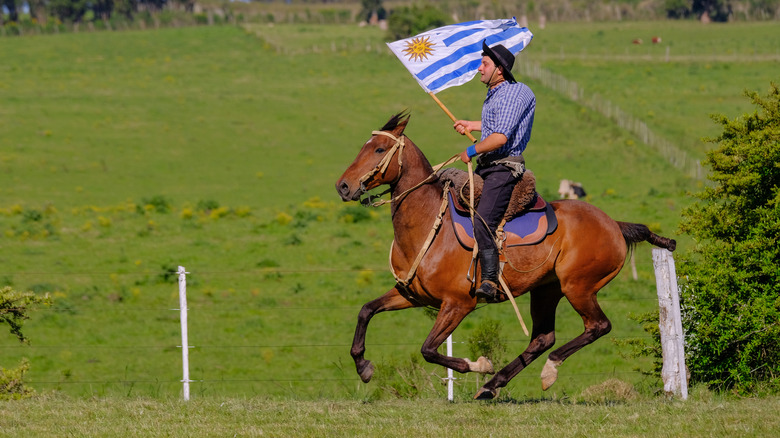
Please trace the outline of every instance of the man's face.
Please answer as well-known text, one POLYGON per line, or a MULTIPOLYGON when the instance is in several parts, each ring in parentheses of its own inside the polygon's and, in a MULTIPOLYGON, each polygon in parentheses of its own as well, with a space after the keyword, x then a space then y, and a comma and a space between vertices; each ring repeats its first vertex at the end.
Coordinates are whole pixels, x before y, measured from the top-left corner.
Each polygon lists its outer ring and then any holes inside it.
MULTIPOLYGON (((495 64, 491 58, 487 56, 483 56, 478 72, 482 75, 480 78, 481 82, 487 85, 491 82, 491 78, 495 79, 494 72, 497 68, 495 64)), ((500 72, 496 72, 497 76, 500 72)))

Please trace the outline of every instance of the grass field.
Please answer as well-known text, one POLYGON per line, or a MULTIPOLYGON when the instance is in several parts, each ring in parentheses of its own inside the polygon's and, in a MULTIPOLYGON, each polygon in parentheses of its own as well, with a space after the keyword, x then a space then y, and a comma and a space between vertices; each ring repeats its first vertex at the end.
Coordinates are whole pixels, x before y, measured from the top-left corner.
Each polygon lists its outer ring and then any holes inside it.
POLYGON ((604 96, 641 120, 681 148, 701 158, 713 145, 700 140, 718 135, 720 127, 709 119, 709 114, 720 113, 733 117, 755 110, 743 94, 746 89, 766 94, 771 81, 780 82, 780 29, 775 22, 750 22, 706 25, 669 21, 665 22, 632 22, 592 24, 580 23, 552 24, 538 31, 528 54, 529 59, 538 60, 547 68, 576 82, 589 93, 604 96), (655 35, 662 39, 657 45, 650 42, 655 35), (641 39, 643 44, 632 44, 635 39, 641 39))
MULTIPOLYGON (((223 27, 85 34, 0 39, 4 59, 0 70, 0 283, 54 294, 56 305, 36 312, 24 330, 33 344, 21 347, 9 335, 0 339, 1 364, 8 369, 25 356, 32 362, 28 380, 40 393, 55 390, 75 397, 114 396, 173 397, 179 393, 181 374, 177 287, 169 271, 182 264, 189 272, 191 371, 194 398, 229 397, 371 400, 381 397, 382 381, 360 384, 348 353, 359 306, 385 291, 393 281, 385 266, 392 232, 387 209, 371 211, 340 203, 332 186, 370 134, 396 112, 410 107, 413 119, 406 133, 437 163, 465 147, 446 117, 390 54, 364 48, 382 43, 382 35, 375 29, 301 25, 242 29, 223 27), (308 49, 316 41, 321 51, 308 49)), ((690 201, 685 192, 698 186, 613 123, 532 82, 539 104, 533 139, 526 157, 544 195, 553 199, 561 177, 584 182, 590 201, 617 219, 648 223, 655 231, 674 237, 680 210, 690 201)), ((562 367, 559 381, 548 394, 539 390, 539 362, 514 379, 502 396, 518 400, 571 397, 610 378, 622 379, 651 395, 658 384, 633 370, 649 362, 623 359, 608 338, 575 355, 562 367)), ((649 248, 637 251, 638 282, 625 272, 599 295, 614 327, 610 338, 623 339, 645 334, 627 315, 657 309, 649 248)), ((405 366, 418 350, 433 322, 420 310, 377 316, 369 331, 368 356, 386 369, 405 366)), ((488 306, 474 313, 454 334, 461 342, 485 319, 501 320, 511 353, 518 353, 526 343, 508 306, 488 306)), ((485 89, 474 82, 439 94, 455 115, 477 119, 485 89)), ((558 342, 580 334, 580 319, 565 303, 559 308, 558 342)), ((468 400, 478 383, 471 376, 457 383, 457 400, 468 400)), ((624 70, 624 62, 601 61, 600 69, 613 74, 624 70)), ((682 100, 668 111, 699 113, 682 100)), ((775 74, 774 64, 760 63, 761 76, 775 74)), ((468 347, 458 343, 455 355, 466 356, 468 347)), ((712 111, 728 111, 730 107, 719 107, 715 92, 712 111)), ((623 90, 605 90, 617 101, 623 90)), ((527 297, 519 302, 528 321, 527 297)), ((709 123, 706 114, 698 114, 697 123, 709 123)), ((428 367, 429 372, 443 375, 443 369, 428 367)))
POLYGON ((13 402, 0 402, 0 435, 19 437, 80 436, 159 436, 182 437, 266 436, 277 437, 340 437, 369 436, 394 437, 433 437, 514 436, 518 434, 529 437, 629 436, 657 437, 680 436, 701 437, 776 436, 780 426, 776 413, 780 406, 778 397, 755 399, 727 400, 705 393, 696 395, 687 402, 670 402, 658 399, 616 403, 611 401, 585 403, 566 400, 527 400, 498 403, 451 403, 433 400, 372 402, 319 400, 307 402, 263 399, 218 399, 196 400, 186 403, 176 400, 140 399, 75 399, 59 396, 13 402))

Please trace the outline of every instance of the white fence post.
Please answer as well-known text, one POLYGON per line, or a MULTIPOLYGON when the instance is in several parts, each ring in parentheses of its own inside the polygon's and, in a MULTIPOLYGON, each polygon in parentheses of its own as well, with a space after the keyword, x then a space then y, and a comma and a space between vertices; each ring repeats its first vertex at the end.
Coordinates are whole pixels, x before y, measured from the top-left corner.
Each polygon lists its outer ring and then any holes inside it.
POLYGON ((688 398, 687 377, 684 350, 684 337, 681 319, 679 296, 674 260, 671 252, 665 249, 655 248, 652 251, 656 277, 657 291, 659 302, 659 326, 661 338, 663 362, 662 375, 665 392, 670 395, 679 395, 683 401, 688 398))
MULTIPOLYGON (((448 401, 452 402, 454 399, 454 395, 453 380, 454 382, 453 370, 447 367, 447 378, 448 382, 447 386, 448 390, 448 401)), ((451 357, 453 354, 453 346, 452 335, 449 335, 446 342, 447 348, 447 356, 451 357)))
POLYGON ((189 346, 188 344, 187 321, 187 309, 186 286, 186 272, 183 266, 178 266, 179 284, 179 306, 181 323, 182 349, 182 357, 183 377, 182 381, 183 385, 183 399, 187 402, 190 398, 190 387, 188 355, 189 346))

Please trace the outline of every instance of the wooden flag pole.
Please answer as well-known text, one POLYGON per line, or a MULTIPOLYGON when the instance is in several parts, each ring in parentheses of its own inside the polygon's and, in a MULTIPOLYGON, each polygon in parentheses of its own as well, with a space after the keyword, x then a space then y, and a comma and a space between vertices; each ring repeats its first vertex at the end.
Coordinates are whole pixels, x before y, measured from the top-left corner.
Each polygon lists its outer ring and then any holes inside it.
MULTIPOLYGON (((439 106, 449 117, 454 123, 457 119, 448 109, 438 98, 432 91, 428 93, 439 106)), ((473 142, 471 143, 476 143, 477 141, 475 137, 468 131, 464 134, 473 142)))
MULTIPOLYGON (((475 223, 474 212, 474 194, 473 165, 471 161, 468 164, 468 168, 470 192, 470 212, 472 223, 473 225, 475 223)), ((428 93, 439 106, 449 117, 454 122, 458 120, 439 99, 432 91, 428 93)), ((473 248, 472 263, 475 270, 474 274, 476 275, 476 266, 473 262, 477 257, 478 251, 478 247, 475 240, 475 243, 473 248)), ((474 143, 476 143, 476 139, 468 130, 464 134, 474 143)), ((469 280, 475 281, 476 279, 471 279, 469 280)))

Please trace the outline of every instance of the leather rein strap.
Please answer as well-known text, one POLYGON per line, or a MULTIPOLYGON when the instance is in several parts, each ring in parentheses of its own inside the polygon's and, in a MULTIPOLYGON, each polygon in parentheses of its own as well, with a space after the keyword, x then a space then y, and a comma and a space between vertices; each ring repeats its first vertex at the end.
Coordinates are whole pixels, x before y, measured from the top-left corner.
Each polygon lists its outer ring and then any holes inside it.
MULTIPOLYGON (((443 217, 447 209, 448 203, 448 194, 451 182, 447 181, 444 186, 439 213, 426 239, 405 278, 401 278, 396 272, 393 266, 392 257, 395 239, 391 243, 389 258, 390 269, 397 283, 405 288, 411 283, 421 262, 431 245, 443 221, 443 217)), ((403 166, 402 157, 404 145, 404 136, 398 137, 386 131, 373 131, 372 135, 383 135, 392 139, 395 143, 374 169, 365 174, 359 181, 361 188, 365 189, 365 182, 371 179, 378 173, 384 173, 392 159, 393 155, 398 154, 399 173, 403 166)), ((456 154, 448 160, 433 167, 433 173, 417 184, 398 195, 388 200, 382 200, 369 204, 372 208, 403 199, 407 195, 418 188, 436 179, 438 170, 460 159, 460 154, 456 154)), ((473 181, 472 183, 471 209, 473 214, 473 181)), ((473 175, 471 165, 469 165, 469 173, 473 175)), ((474 253, 476 255, 476 244, 474 253)))
POLYGON ((448 191, 451 183, 448 180, 445 184, 439 212, 431 230, 430 231, 415 260, 407 273, 406 278, 402 279, 396 272, 393 266, 392 259, 395 238, 391 243, 389 258, 390 269, 398 284, 405 288, 409 285, 411 281, 414 277, 417 269, 423 258, 433 241, 443 221, 443 217, 448 207, 448 191))
MULTIPOLYGON (((450 183, 448 180, 444 186, 440 210, 429 234, 407 274, 405 279, 398 276, 393 266, 392 260, 395 238, 391 243, 389 258, 390 269, 397 283, 404 288, 408 287, 415 275, 418 267, 434 239, 443 221, 443 217, 447 209, 450 183)), ((398 153, 399 175, 402 168, 402 156, 404 145, 404 136, 398 137, 386 131, 372 131, 372 135, 383 135, 392 139, 395 143, 374 169, 365 174, 359 181, 361 188, 365 190, 365 182, 372 178, 379 172, 384 173, 389 165, 394 154, 398 153)), ((460 159, 460 154, 456 154, 448 160, 433 167, 433 173, 416 185, 389 200, 382 200, 368 204, 374 207, 397 201, 401 199, 411 192, 437 178, 435 173, 442 168, 460 159)), ((502 274, 499 274, 500 283, 513 306, 524 332, 528 336, 528 331, 511 292, 503 278, 502 274)), ((468 162, 468 167, 470 190, 470 208, 472 223, 474 225, 474 184, 472 163, 468 162)), ((475 241, 472 254, 472 261, 469 272, 473 266, 476 272, 476 261, 478 253, 478 247, 475 241)), ((474 285, 476 278, 467 274, 467 277, 474 285)))
MULTIPOLYGON (((390 133, 385 131, 372 131, 372 135, 382 135, 391 138, 395 143, 388 152, 376 166, 376 167, 361 177, 359 181, 361 188, 365 189, 365 182, 371 179, 378 173, 384 173, 389 165, 394 154, 398 154, 399 175, 403 165, 402 155, 405 144, 403 134, 401 137, 397 137, 390 133)), ((373 207, 377 207, 400 200, 411 192, 424 185, 436 179, 436 173, 443 167, 453 163, 459 159, 460 154, 456 154, 448 160, 433 167, 433 172, 425 179, 419 183, 396 196, 387 200, 381 200, 367 204, 373 207)))

